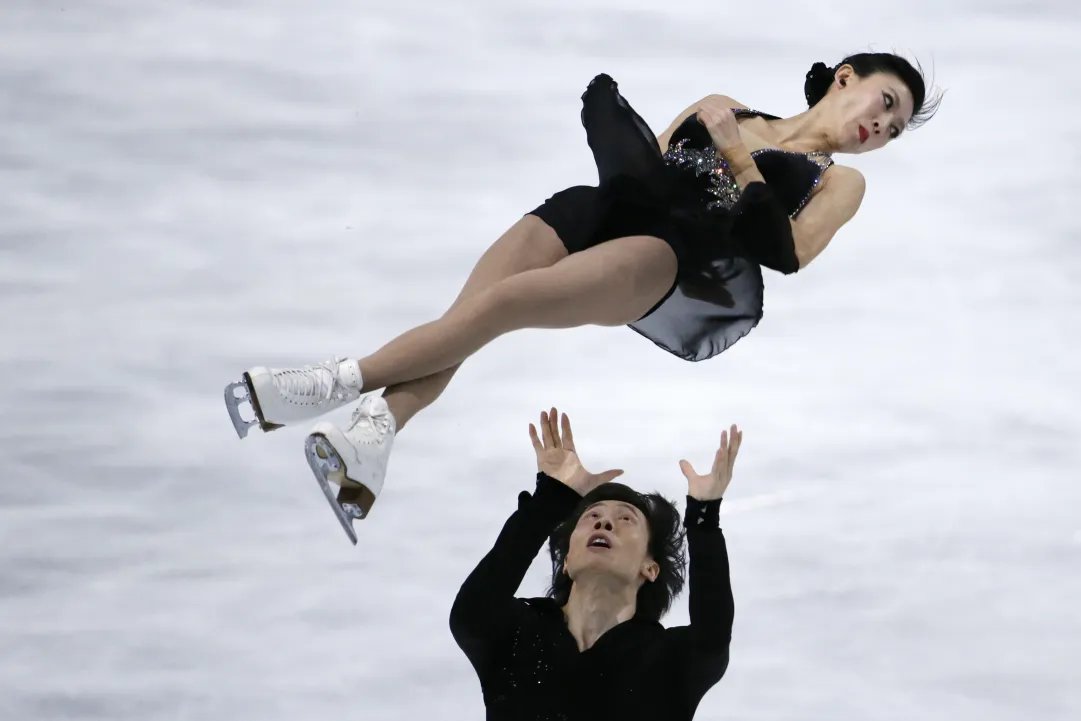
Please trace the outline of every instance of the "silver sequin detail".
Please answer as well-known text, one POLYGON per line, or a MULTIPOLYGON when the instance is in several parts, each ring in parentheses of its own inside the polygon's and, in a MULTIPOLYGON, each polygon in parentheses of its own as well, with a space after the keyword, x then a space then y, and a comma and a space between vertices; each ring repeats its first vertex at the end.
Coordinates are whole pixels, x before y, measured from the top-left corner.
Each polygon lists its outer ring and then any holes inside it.
MULTIPOLYGON (((708 210, 717 208, 730 209, 739 199, 741 191, 730 168, 722 155, 718 154, 716 148, 711 146, 703 150, 685 147, 686 138, 669 147, 662 157, 667 164, 693 169, 697 177, 708 173, 711 187, 707 191, 719 198, 706 204, 708 210)), ((819 183, 823 174, 834 162, 830 154, 820 151, 805 153, 774 148, 763 148, 750 153, 752 159, 766 152, 777 152, 804 157, 817 165, 819 170, 807 193, 798 205, 789 215, 792 219, 805 207, 819 183)), ((733 108, 735 115, 764 115, 757 111, 740 108, 733 108)))
POLYGON ((719 198, 706 204, 708 209, 722 208, 729 209, 734 205, 740 196, 740 189, 728 164, 713 146, 701 150, 685 147, 686 139, 682 139, 668 148, 663 157, 666 163, 694 170, 696 176, 708 174, 711 187, 706 190, 719 198))

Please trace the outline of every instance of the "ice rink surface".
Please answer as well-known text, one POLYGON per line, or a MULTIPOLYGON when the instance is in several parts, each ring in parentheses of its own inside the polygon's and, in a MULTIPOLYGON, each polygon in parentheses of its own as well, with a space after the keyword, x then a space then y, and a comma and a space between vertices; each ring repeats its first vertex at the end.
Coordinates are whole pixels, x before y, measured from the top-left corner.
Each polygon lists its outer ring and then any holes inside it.
MULTIPOLYGON (((680 457, 708 465, 721 429, 737 421, 746 433, 723 523, 731 551, 737 610, 730 671, 699 707, 701 721, 1075 721, 1081 717, 1081 283, 1081 81, 1075 67, 1081 12, 1072 0, 918 0, 906 4, 645 2, 641 0, 397 2, 7 0, 0 11, 0 719, 15 721, 300 721, 326 719, 470 721, 484 717, 478 682, 446 627, 451 600, 536 472, 525 427, 549 404, 570 412, 587 467, 625 467, 627 483, 683 501, 680 457), (776 115, 801 112, 806 69, 866 49, 905 51, 918 58, 947 92, 938 117, 884 152, 845 159, 869 178, 865 206, 813 266, 791 278, 767 272, 767 316, 754 333, 721 357, 697 365, 676 360, 625 328, 522 332, 497 341, 465 365, 446 394, 398 437, 384 495, 350 547, 312 480, 301 450, 307 425, 238 441, 222 406, 222 387, 251 364, 296 365, 371 351, 403 330, 442 314, 486 245, 555 190, 597 178, 578 115, 582 89, 605 71, 657 132, 691 102, 715 91, 776 115)), ((546 565, 539 559, 521 593, 543 593, 546 565)), ((687 622, 685 596, 666 622, 687 622)))

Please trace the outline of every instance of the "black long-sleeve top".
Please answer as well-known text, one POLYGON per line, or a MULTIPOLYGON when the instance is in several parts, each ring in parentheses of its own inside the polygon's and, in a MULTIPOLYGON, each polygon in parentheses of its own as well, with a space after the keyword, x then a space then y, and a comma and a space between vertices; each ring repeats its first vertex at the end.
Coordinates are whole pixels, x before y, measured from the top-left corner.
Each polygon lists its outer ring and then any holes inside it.
POLYGON ((704 502, 688 497, 685 517, 689 562, 689 625, 666 628, 658 622, 635 616, 604 633, 590 649, 580 652, 557 603, 551 598, 518 598, 514 596, 532 562, 555 527, 568 518, 582 497, 575 490, 539 472, 535 493, 521 492, 517 509, 506 522, 495 544, 463 583, 450 612, 450 631, 478 674, 489 721, 689 721, 706 692, 721 679, 728 666, 734 607, 726 545, 719 523, 720 500, 704 502))

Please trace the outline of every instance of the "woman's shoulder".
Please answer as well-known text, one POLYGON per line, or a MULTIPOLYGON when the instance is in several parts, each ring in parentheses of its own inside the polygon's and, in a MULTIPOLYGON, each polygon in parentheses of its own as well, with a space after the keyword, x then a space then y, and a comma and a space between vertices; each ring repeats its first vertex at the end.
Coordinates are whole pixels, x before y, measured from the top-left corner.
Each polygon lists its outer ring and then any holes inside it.
POLYGON ((821 174, 821 180, 812 191, 810 198, 821 196, 828 196, 832 200, 831 204, 839 203, 841 207, 846 208, 849 215, 853 215, 862 204, 866 189, 866 180, 862 172, 855 168, 831 162, 830 166, 821 174))
POLYGON ((733 109, 750 110, 753 108, 740 102, 729 96, 718 94, 711 94, 704 100, 710 100, 733 109))
POLYGON ((840 184, 853 190, 857 190, 862 194, 866 187, 866 179, 862 172, 853 167, 839 164, 835 162, 831 162, 831 164, 823 174, 823 180, 826 182, 840 184))

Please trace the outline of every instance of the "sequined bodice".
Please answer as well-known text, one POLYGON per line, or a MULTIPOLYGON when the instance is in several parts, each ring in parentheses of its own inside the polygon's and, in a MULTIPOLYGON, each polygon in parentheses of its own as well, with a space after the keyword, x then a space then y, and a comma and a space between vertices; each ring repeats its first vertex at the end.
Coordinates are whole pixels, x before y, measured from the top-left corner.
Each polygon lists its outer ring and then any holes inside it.
MULTIPOLYGON (((714 146, 705 127, 692 115, 673 134, 672 142, 663 157, 667 165, 686 171, 701 179, 702 190, 714 199, 706 198, 706 207, 727 209, 733 206, 740 196, 740 189, 731 170, 723 157, 714 146)), ((764 179, 791 217, 795 217, 808 202, 823 173, 834 162, 828 153, 802 153, 765 147, 750 153, 764 179)), ((753 110, 733 109, 736 115, 754 115, 772 119, 777 117, 753 110)))

